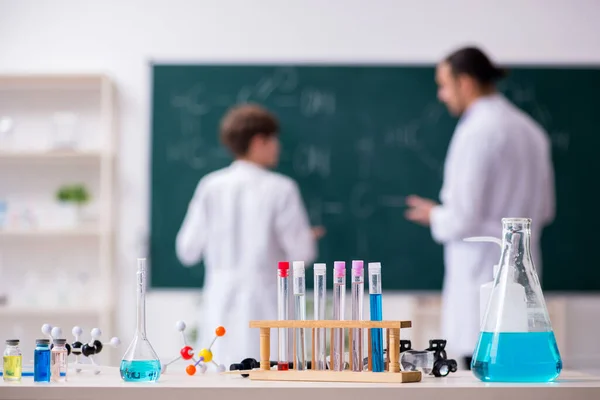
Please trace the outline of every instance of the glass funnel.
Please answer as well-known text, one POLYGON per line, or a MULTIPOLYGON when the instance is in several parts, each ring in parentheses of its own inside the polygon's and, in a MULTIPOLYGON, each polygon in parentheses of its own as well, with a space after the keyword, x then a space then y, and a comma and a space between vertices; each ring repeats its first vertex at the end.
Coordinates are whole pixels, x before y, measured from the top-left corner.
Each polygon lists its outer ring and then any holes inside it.
POLYGON ((498 271, 482 323, 480 335, 474 354, 471 367, 475 376, 485 382, 547 382, 556 379, 562 370, 562 363, 537 273, 532 258, 530 249, 531 231, 531 219, 523 218, 503 218, 502 252, 498 271))
POLYGON ((138 258, 137 281, 137 324, 134 338, 122 359, 120 367, 121 378, 125 381, 130 382, 154 382, 159 379, 161 371, 161 363, 153 348, 148 340, 146 334, 145 311, 146 271, 146 259, 138 258))

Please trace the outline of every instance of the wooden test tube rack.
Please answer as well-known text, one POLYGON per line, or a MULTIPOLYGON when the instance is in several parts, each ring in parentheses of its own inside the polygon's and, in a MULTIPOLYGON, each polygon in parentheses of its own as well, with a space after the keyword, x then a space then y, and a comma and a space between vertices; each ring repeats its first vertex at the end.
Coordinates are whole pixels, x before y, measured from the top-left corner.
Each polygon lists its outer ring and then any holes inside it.
MULTIPOLYGON (((250 321, 250 328, 260 328, 260 369, 247 372, 252 380, 285 381, 317 381, 342 382, 393 383, 421 382, 422 375, 420 371, 400 371, 399 356, 400 329, 412 327, 411 321, 349 321, 327 320, 297 320, 277 321, 250 321), (370 344, 364 353, 368 354, 368 370, 359 372, 352 370, 352 357, 350 357, 350 370, 339 371, 325 370, 314 370, 316 365, 314 347, 316 328, 329 329, 331 333, 330 338, 333 338, 333 329, 339 328, 344 329, 349 329, 350 343, 352 339, 352 328, 368 329, 369 344, 371 337, 371 329, 376 328, 386 329, 387 355, 385 372, 372 372, 372 352, 370 344), (286 371, 270 370, 270 330, 280 328, 304 328, 312 330, 312 335, 306 335, 312 338, 312 369, 299 371, 294 368, 286 371)), ((296 350, 294 344, 294 360, 296 350)), ((333 347, 331 339, 330 347, 333 347)), ((334 360, 331 355, 330 360, 334 360)))

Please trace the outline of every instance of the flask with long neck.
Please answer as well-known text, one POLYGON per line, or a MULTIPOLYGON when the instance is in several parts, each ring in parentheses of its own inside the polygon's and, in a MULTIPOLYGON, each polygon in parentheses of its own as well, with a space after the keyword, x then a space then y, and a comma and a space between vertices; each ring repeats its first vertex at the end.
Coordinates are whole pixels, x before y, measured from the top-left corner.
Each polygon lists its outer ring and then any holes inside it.
POLYGON ((145 313, 146 270, 146 258, 138 258, 137 279, 137 322, 135 336, 122 359, 120 369, 121 378, 125 381, 130 382, 154 382, 159 379, 161 372, 161 364, 159 359, 147 338, 146 334, 145 313))

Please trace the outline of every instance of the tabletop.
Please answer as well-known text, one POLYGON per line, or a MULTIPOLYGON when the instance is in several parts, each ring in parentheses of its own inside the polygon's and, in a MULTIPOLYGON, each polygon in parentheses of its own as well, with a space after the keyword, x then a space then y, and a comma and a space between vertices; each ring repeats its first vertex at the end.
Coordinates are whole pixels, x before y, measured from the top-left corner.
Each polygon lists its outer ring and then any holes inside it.
POLYGON ((460 371, 445 378, 426 376, 419 383, 387 384, 360 383, 255 381, 236 375, 220 375, 215 372, 208 372, 204 375, 190 376, 174 372, 162 375, 157 383, 123 383, 118 374, 102 372, 99 376, 86 371, 79 374, 73 374, 66 383, 34 383, 31 377, 24 377, 20 383, 0 382, 0 400, 98 400, 102 399, 119 400, 143 399, 148 400, 166 400, 200 398, 220 400, 264 400, 277 397, 287 400, 315 400, 336 398, 346 400, 363 400, 377 396, 377 400, 398 400, 400 395, 407 399, 442 399, 446 400, 493 399, 561 400, 600 399, 600 377, 577 372, 564 371, 556 382, 541 384, 483 383, 475 379, 469 371, 460 371))

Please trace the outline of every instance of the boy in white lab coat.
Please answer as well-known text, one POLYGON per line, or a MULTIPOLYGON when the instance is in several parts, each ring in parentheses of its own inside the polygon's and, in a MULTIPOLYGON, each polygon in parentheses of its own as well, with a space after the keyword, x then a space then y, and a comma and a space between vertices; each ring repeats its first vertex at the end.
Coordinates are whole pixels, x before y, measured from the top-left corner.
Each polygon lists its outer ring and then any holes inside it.
MULTIPOLYGON (((213 350, 216 361, 227 366, 249 357, 259 360, 259 329, 249 329, 249 320, 277 319, 277 263, 283 260, 300 260, 310 263, 317 255, 316 239, 322 235, 322 228, 312 229, 296 183, 288 177, 269 170, 277 165, 279 156, 279 123, 276 117, 262 106, 246 104, 231 109, 223 118, 220 129, 220 139, 236 158, 230 166, 204 176, 199 182, 176 240, 176 254, 184 265, 191 266, 203 259, 206 267, 201 320, 201 340, 207 347, 218 325, 226 327, 226 335, 214 343, 213 350)), ((276 359, 277 340, 271 339, 271 359, 276 359)))

